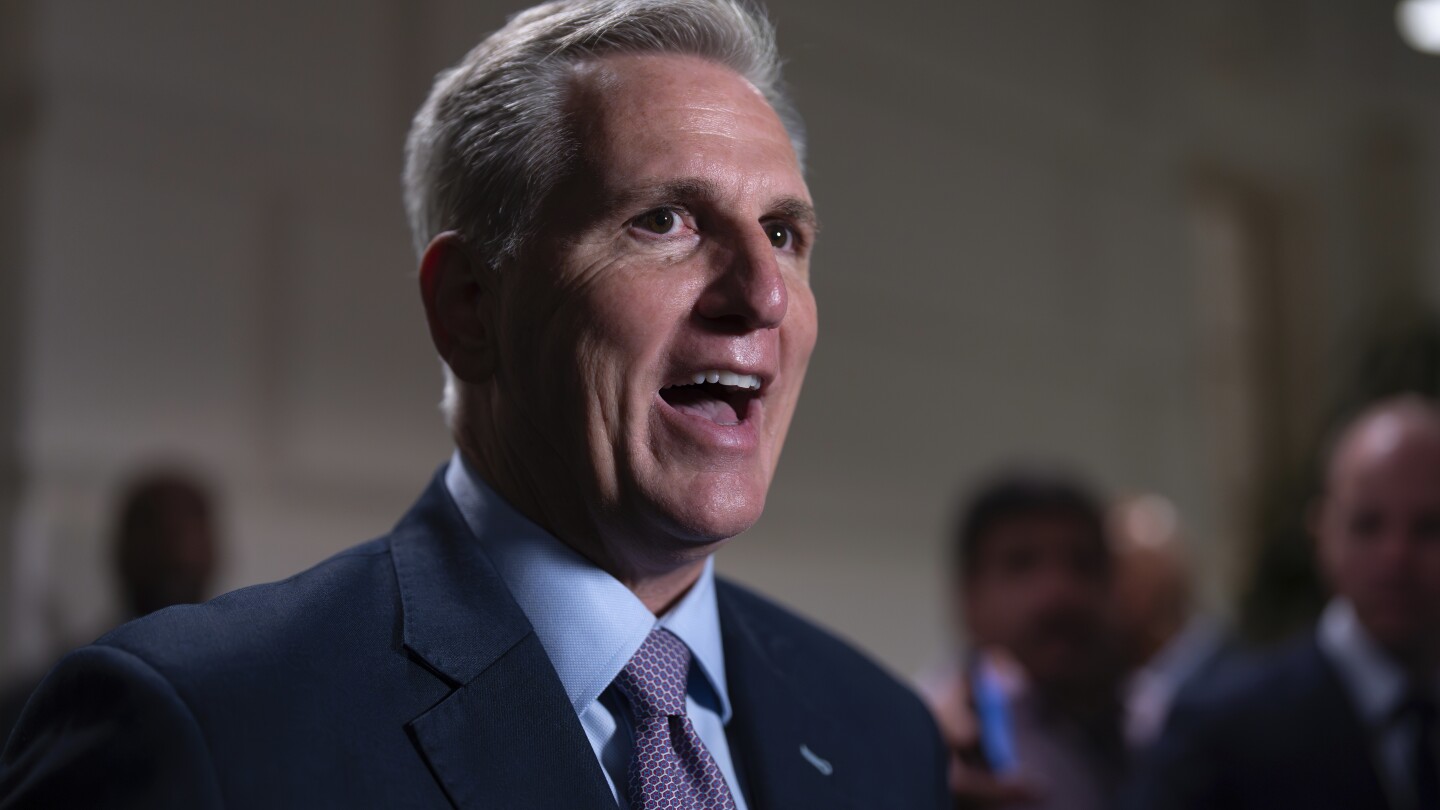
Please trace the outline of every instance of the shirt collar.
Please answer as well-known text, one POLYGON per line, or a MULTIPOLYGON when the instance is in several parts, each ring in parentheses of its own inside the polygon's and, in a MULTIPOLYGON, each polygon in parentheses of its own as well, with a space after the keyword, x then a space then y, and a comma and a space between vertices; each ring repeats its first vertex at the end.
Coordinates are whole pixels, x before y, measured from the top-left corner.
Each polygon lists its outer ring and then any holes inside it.
POLYGON ((535 631, 556 670, 577 714, 583 714, 620 672, 655 627, 663 626, 685 642, 716 699, 723 723, 732 717, 726 682, 712 559, 707 559, 699 579, 672 609, 658 620, 625 585, 515 510, 473 471, 457 449, 445 474, 446 485, 473 534, 479 539, 535 631))
POLYGON ((1218 620, 1204 615, 1195 615, 1186 621, 1181 630, 1138 670, 1135 675, 1155 678, 1162 682, 1180 684, 1189 676, 1199 670, 1203 664, 1223 646, 1226 632, 1218 620))
POLYGON ((1359 620, 1352 604, 1343 599, 1335 599, 1327 606, 1320 620, 1317 637, 1320 647, 1335 666, 1352 697, 1365 724, 1374 727, 1387 722, 1404 696, 1407 678, 1404 672, 1371 637, 1359 620))
POLYGON ((723 723, 728 723, 731 716, 731 707, 726 686, 723 647, 721 638, 713 568, 713 558, 708 558, 700 577, 680 601, 659 620, 659 624, 680 638, 690 648, 693 659, 714 693, 718 703, 717 711, 723 723))

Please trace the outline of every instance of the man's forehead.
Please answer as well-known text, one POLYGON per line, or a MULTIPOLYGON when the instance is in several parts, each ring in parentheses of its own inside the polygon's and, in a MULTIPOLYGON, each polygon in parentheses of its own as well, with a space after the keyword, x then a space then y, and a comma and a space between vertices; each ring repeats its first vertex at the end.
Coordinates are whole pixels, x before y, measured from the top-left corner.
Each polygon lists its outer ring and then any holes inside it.
POLYGON ((677 205, 742 203, 811 228, 812 235, 819 225, 789 135, 775 111, 753 85, 726 66, 693 56, 666 54, 625 54, 596 58, 577 70, 571 108, 588 180, 602 207, 609 210, 677 205))
POLYGON ((1440 417, 1430 414, 1403 412, 1380 412, 1358 422, 1341 437, 1327 473, 1330 485, 1334 487, 1376 475, 1404 471, 1440 473, 1440 417))
POLYGON ((600 57, 577 69, 570 103, 582 138, 589 145, 596 141, 622 150, 639 142, 660 142, 677 137, 692 136, 722 140, 733 139, 748 149, 776 149, 797 166, 789 136, 776 112, 750 82, 726 66, 695 56, 667 54, 629 54, 600 57))

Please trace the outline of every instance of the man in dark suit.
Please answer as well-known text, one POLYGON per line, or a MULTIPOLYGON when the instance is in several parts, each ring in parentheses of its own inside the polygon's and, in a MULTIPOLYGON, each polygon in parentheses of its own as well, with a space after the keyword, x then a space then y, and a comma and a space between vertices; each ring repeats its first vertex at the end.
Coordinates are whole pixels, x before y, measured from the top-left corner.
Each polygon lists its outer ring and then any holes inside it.
POLYGON ((1197 609, 1194 602, 1195 574, 1176 510, 1170 500, 1155 493, 1122 498, 1110 506, 1108 519, 1115 550, 1111 621, 1126 672, 1123 687, 1126 743, 1132 758, 1147 749, 1160 733, 1176 696, 1191 682, 1202 683, 1220 676, 1238 653, 1221 621, 1197 609))
POLYGON ((1324 495, 1313 516, 1320 560, 1336 594, 1313 632, 1269 659, 1210 684, 1198 685, 1182 696, 1152 757, 1142 767, 1130 799, 1134 808, 1234 808, 1342 808, 1354 810, 1440 810, 1440 763, 1437 759, 1435 700, 1440 681, 1440 413, 1433 402, 1407 397, 1380 403, 1363 414, 1340 435, 1329 460, 1324 495))
POLYGON ((842 642, 713 573, 711 553, 759 518, 817 332, 807 267, 817 224, 801 172, 799 124, 782 93, 769 23, 734 0, 568 0, 523 12, 440 77, 415 120, 407 148, 406 201, 420 257, 420 287, 432 337, 447 369, 446 409, 458 451, 392 533, 293 577, 131 623, 63 661, 35 695, 0 759, 0 806, 602 808, 942 808, 944 758, 933 723, 916 697, 842 642))

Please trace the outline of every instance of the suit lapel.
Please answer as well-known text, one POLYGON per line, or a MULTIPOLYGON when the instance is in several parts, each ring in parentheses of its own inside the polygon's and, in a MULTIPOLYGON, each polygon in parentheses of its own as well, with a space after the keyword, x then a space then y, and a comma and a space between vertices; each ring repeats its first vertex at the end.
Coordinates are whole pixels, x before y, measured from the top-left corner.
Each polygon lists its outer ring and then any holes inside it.
POLYGON ((1328 708, 1313 713, 1311 733, 1315 743, 1314 772, 1330 775, 1329 781, 1334 791, 1328 798, 1340 802, 1338 806, 1383 808, 1390 804, 1380 777, 1370 736, 1361 720, 1353 698, 1314 636, 1310 636, 1298 657, 1298 671, 1301 677, 1312 678, 1317 692, 1316 705, 1328 708))
POLYGON ((728 587, 717 588, 728 688, 735 713, 726 731, 751 810, 790 810, 794 808, 855 808, 845 789, 853 760, 846 742, 830 720, 810 709, 801 691, 785 677, 785 652, 794 646, 789 640, 774 634, 728 595, 728 587))
POLYGON ((411 723, 409 729, 430 767, 456 808, 563 807, 601 808, 615 804, 592 750, 537 636, 530 634, 482 673, 411 723))
POLYGON ((403 614, 402 643, 414 661, 455 690, 406 726, 421 756, 456 808, 557 807, 606 807, 615 804, 610 789, 553 666, 528 621, 465 523, 438 476, 394 532, 391 544, 403 614))

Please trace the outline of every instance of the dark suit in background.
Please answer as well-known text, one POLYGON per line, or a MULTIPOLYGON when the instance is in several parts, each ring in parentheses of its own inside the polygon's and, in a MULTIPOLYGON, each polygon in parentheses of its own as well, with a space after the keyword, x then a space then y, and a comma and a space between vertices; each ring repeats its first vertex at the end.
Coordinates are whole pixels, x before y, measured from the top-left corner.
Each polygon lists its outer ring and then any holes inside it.
POLYGON ((1234 667, 1215 680, 1200 680, 1180 695, 1161 740, 1139 766, 1123 806, 1128 810, 1326 810, 1386 810, 1391 807, 1369 750, 1367 737, 1343 682, 1311 634, 1266 658, 1234 667))
POLYGON ((1339 810, 1435 810, 1440 807, 1440 712, 1434 707, 1440 691, 1440 409, 1433 400, 1404 395, 1372 404, 1347 424, 1329 445, 1323 490, 1310 517, 1321 567, 1335 594, 1313 633, 1240 677, 1219 684, 1201 683, 1180 701, 1152 758, 1141 763, 1129 801, 1135 810, 1335 808, 1339 810))

